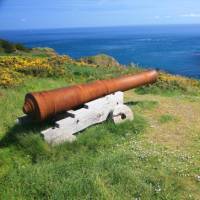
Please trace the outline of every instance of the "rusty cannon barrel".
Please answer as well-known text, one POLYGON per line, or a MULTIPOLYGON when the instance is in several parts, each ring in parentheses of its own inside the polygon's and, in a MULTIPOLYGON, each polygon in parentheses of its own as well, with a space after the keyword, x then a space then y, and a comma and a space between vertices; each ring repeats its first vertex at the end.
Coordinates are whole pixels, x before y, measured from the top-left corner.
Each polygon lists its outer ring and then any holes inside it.
POLYGON ((25 102, 23 108, 24 113, 32 118, 37 121, 42 121, 57 114, 76 108, 88 102, 104 96, 118 91, 124 91, 141 86, 148 84, 154 83, 158 76, 157 70, 151 70, 147 71, 133 75, 128 75, 113 79, 107 80, 100 80, 93 82, 85 84, 81 84, 52 90, 40 92, 35 92, 26 94, 25 98, 25 102))

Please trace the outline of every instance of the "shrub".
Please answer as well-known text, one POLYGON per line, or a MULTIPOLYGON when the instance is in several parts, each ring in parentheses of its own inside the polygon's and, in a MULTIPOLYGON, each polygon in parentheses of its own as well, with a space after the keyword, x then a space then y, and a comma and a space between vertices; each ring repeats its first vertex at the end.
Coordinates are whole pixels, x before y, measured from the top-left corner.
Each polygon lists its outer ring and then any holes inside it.
POLYGON ((16 49, 20 51, 29 52, 32 50, 28 48, 21 44, 17 43, 18 44, 15 44, 16 49))
POLYGON ((0 46, 4 49, 5 53, 11 53, 15 51, 16 50, 15 45, 5 40, 0 40, 0 46))
POLYGON ((92 64, 105 67, 110 67, 115 66, 119 67, 120 65, 117 60, 116 60, 112 57, 105 54, 99 54, 99 55, 87 57, 82 58, 79 60, 88 64, 92 64))
POLYGON ((136 92, 140 94, 149 94, 147 93, 156 94, 175 94, 179 93, 184 94, 189 94, 198 95, 200 92, 200 81, 192 79, 179 76, 176 76, 165 73, 160 73, 159 76, 159 78, 156 83, 138 88, 137 90, 136 88, 136 92))
POLYGON ((0 68, 0 86, 4 87, 4 88, 16 86, 22 83, 24 78, 25 77, 21 74, 15 71, 11 70, 8 68, 0 68))
POLYGON ((28 52, 32 49, 26 47, 23 45, 18 43, 14 43, 4 40, 0 39, 0 48, 2 52, 8 53, 12 53, 18 51, 16 50, 21 51, 28 52))
POLYGON ((69 75, 69 71, 64 67, 64 65, 67 60, 68 59, 64 56, 59 56, 47 58, 35 58, 31 57, 15 56, 4 56, 0 57, 0 69, 1 75, 0 86, 5 87, 16 86, 20 83, 22 83, 24 78, 28 76, 41 77, 61 77, 67 75, 69 75))

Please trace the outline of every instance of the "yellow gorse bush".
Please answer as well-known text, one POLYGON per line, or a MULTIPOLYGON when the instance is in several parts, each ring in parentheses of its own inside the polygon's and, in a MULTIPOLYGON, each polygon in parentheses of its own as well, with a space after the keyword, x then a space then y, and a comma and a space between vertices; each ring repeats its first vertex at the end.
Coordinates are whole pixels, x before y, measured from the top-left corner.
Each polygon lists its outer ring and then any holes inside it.
POLYGON ((165 73, 160 73, 159 77, 159 81, 169 83, 167 84, 172 84, 172 83, 176 84, 180 87, 185 88, 192 87, 193 89, 198 88, 199 90, 200 86, 200 81, 194 79, 190 79, 185 77, 172 75, 165 73))
POLYGON ((28 76, 49 77, 60 77, 66 75, 67 71, 63 66, 66 62, 71 62, 69 58, 66 56, 56 56, 43 58, 39 58, 18 56, 1 56, 0 59, 0 86, 6 87, 15 86, 23 82, 25 75, 28 76))
POLYGON ((0 68, 0 86, 7 87, 17 86, 18 85, 23 82, 23 78, 24 78, 22 74, 19 73, 9 69, 10 68, 0 68))
POLYGON ((28 76, 43 77, 55 77, 70 76, 70 73, 64 65, 67 64, 73 64, 77 66, 82 67, 87 66, 96 67, 96 65, 92 64, 88 64, 83 61, 76 61, 67 56, 51 55, 53 56, 47 57, 39 57, 17 56, 1 56, 0 59, 0 86, 3 87, 7 87, 16 86, 23 82, 24 78, 28 76))

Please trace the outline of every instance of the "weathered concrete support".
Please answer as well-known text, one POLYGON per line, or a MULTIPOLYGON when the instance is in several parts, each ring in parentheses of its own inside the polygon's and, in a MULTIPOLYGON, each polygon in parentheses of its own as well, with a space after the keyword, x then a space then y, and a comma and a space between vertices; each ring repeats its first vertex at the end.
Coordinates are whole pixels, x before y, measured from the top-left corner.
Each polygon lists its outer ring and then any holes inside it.
POLYGON ((112 119, 115 124, 123 123, 126 120, 130 120, 131 122, 134 118, 134 116, 132 110, 127 106, 123 104, 119 104, 121 105, 117 105, 114 109, 111 116, 112 119))
POLYGON ((109 116, 113 119, 114 123, 120 123, 126 120, 133 120, 133 114, 130 108, 123 104, 123 92, 117 92, 106 96, 87 103, 81 108, 77 110, 68 111, 63 119, 58 120, 53 127, 41 132, 47 142, 54 145, 61 143, 65 141, 72 141, 76 139, 75 133, 77 133, 83 130, 92 125, 100 123, 107 120, 109 116))

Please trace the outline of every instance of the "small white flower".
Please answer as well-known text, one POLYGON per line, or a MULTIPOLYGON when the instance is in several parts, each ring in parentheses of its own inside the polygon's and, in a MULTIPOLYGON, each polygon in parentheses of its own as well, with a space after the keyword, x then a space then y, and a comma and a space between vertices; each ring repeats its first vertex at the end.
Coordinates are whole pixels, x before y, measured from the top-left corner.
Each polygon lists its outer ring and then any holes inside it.
POLYGON ((135 200, 141 200, 141 198, 140 197, 136 197, 135 200))
POLYGON ((155 189, 155 190, 157 193, 161 192, 161 187, 159 186, 158 185, 155 189))
POLYGON ((200 181, 200 175, 197 175, 196 178, 199 183, 200 181))

